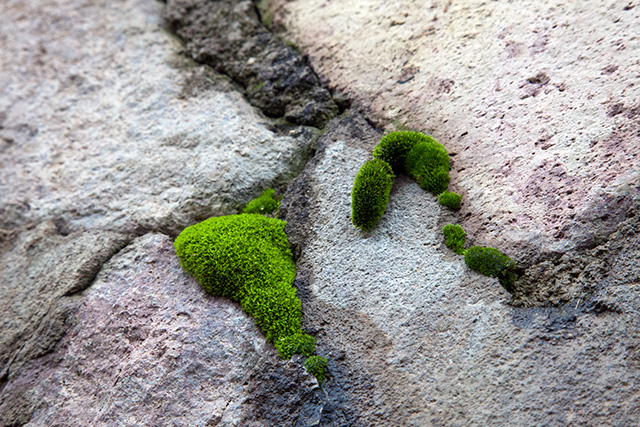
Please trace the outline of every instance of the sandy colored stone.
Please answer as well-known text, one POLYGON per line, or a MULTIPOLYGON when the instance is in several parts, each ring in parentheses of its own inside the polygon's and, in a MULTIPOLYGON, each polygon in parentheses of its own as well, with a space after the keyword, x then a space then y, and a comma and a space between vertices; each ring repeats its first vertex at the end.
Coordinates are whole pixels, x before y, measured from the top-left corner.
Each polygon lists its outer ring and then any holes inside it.
POLYGON ((352 97, 374 121, 389 130, 401 125, 430 133, 450 150, 454 161, 450 189, 463 194, 462 225, 479 243, 500 247, 525 264, 578 247, 591 247, 608 235, 623 218, 633 195, 638 192, 640 157, 640 136, 637 131, 640 118, 640 45, 637 40, 637 23, 640 19, 640 7, 629 2, 603 1, 548 1, 480 2, 453 0, 379 2, 372 0, 341 2, 321 0, 271 0, 267 9, 275 24, 309 56, 313 67, 331 87, 352 97))

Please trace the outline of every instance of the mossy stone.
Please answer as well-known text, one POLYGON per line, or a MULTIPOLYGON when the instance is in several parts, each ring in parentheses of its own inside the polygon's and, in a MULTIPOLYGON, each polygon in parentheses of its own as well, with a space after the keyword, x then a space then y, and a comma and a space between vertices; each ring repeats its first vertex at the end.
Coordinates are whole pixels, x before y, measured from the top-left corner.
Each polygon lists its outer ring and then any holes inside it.
POLYGON ((304 365, 307 371, 316 377, 319 383, 321 383, 326 379, 327 359, 319 356, 310 356, 305 360, 304 365))
POLYGON ((484 275, 498 278, 499 282, 509 293, 515 293, 515 281, 517 277, 515 272, 516 264, 510 257, 502 253, 498 250, 490 247, 475 246, 465 250, 465 263, 472 269, 484 275))
POLYGON ((461 196, 457 193, 444 191, 438 197, 439 202, 444 206, 450 208, 448 209, 456 210, 460 208, 461 200, 461 196))
POLYGON ((443 227, 443 233, 445 237, 445 242, 446 246, 460 256, 464 254, 464 246, 466 234, 460 225, 448 224, 443 227))
POLYGON ((249 214, 264 214, 262 215, 270 214, 276 211, 279 207, 280 202, 275 196, 275 192, 272 188, 267 188, 262 192, 260 196, 250 201, 243 210, 242 213, 249 214))
POLYGON ((363 230, 367 231, 373 228, 381 218, 385 211, 389 200, 389 196, 395 177, 389 164, 381 160, 375 159, 365 163, 357 174, 352 192, 352 223, 357 227, 363 230))

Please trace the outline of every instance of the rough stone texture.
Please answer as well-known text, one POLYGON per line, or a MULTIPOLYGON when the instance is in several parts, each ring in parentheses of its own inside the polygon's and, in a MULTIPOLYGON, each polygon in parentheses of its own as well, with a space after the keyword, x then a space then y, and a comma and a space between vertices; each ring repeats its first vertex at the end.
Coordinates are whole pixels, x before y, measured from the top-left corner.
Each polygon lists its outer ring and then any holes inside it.
POLYGON ((397 177, 387 210, 377 227, 370 233, 361 233, 350 224, 350 192, 359 166, 371 157, 371 150, 380 135, 358 116, 335 120, 319 142, 319 152, 290 187, 281 206, 281 214, 288 222, 286 230, 296 250, 298 270, 296 282, 304 307, 303 327, 318 337, 318 352, 329 357, 330 377, 325 387, 329 397, 320 425, 340 425, 465 426, 541 425, 558 426, 633 426, 640 417, 640 402, 637 391, 640 386, 640 319, 637 314, 640 303, 640 233, 640 201, 636 200, 628 216, 604 244, 594 249, 584 266, 597 259, 603 268, 580 269, 583 264, 574 264, 590 294, 587 300, 577 300, 561 308, 518 308, 508 304, 510 298, 497 281, 466 269, 463 258, 446 249, 440 229, 452 219, 450 213, 406 176, 397 177))
POLYGON ((7 0, 0 7, 0 229, 14 229, 52 218, 67 232, 90 228, 141 233, 150 229, 176 234, 187 225, 214 215, 236 213, 238 208, 270 185, 281 190, 304 165, 311 151, 312 130, 294 127, 287 136, 280 136, 268 129, 267 120, 253 109, 231 85, 211 70, 181 56, 182 44, 162 28, 162 4, 145 0, 114 2, 67 0, 41 2, 7 0))
POLYGON ((235 426, 312 425, 322 407, 317 381, 303 370, 300 360, 281 361, 273 346, 268 344, 253 321, 242 313, 237 305, 225 299, 209 297, 181 268, 170 240, 164 235, 149 234, 139 238, 105 265, 90 288, 76 296, 60 298, 50 311, 57 312, 66 333, 50 348, 11 372, 3 388, 0 409, 1 425, 52 426, 130 426, 149 425, 198 426, 235 426))
POLYGON ((323 127, 338 111, 338 107, 327 90, 321 86, 319 79, 302 56, 293 48, 274 36, 261 22, 255 4, 249 0, 168 0, 165 16, 177 34, 186 41, 186 49, 195 60, 212 66, 219 71, 231 77, 245 88, 249 101, 270 117, 284 117, 291 122, 319 127, 323 127))
POLYGON ((528 264, 557 256, 571 249, 597 246, 624 218, 633 194, 638 192, 640 156, 640 46, 637 35, 640 8, 635 2, 530 0, 478 2, 451 0, 381 2, 374 0, 359 0, 347 3, 321 0, 269 0, 268 9, 276 28, 286 28, 284 35, 300 45, 316 71, 337 92, 345 92, 361 105, 371 119, 389 129, 403 125, 432 134, 455 155, 451 189, 463 194, 462 226, 481 243, 509 250, 517 261, 528 264))

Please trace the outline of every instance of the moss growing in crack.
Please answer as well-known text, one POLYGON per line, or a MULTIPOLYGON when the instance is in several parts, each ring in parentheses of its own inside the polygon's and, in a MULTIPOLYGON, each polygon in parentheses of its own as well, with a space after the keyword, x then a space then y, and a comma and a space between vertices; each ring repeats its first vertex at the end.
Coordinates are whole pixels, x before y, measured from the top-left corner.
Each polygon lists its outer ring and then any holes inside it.
POLYGON ((432 140, 432 138, 419 132, 403 131, 392 132, 384 136, 374 149, 373 154, 374 159, 382 160, 390 165, 395 173, 403 171, 405 166, 405 160, 408 154, 417 143, 432 140))
POLYGON ((312 356, 308 357, 304 363, 304 366, 308 372, 315 376, 319 383, 321 383, 326 379, 327 359, 319 356, 312 356))
MULTIPOLYGON (((286 337, 302 335, 301 324, 301 305, 293 285, 296 269, 284 230, 285 222, 280 220, 255 214, 243 214, 211 218, 187 228, 175 239, 174 245, 182 267, 196 278, 204 289, 212 295, 226 297, 238 302, 248 314, 255 318, 256 323, 266 334, 266 338, 280 347, 287 343, 286 337)), ((278 348, 281 354, 289 354, 287 350, 278 348)))
POLYGON ((439 202, 444 206, 450 208, 448 209, 456 210, 460 208, 461 200, 461 196, 457 193, 444 191, 438 197, 439 202))
POLYGON ((405 167, 407 173, 419 183, 420 187, 436 195, 438 195, 445 191, 449 183, 449 179, 450 161, 449 156, 445 148, 431 137, 427 137, 428 139, 423 140, 415 144, 406 156, 405 167))
POLYGON ((464 255, 464 246, 466 235, 464 231, 460 225, 447 224, 443 228, 443 233, 445 237, 445 243, 447 247, 459 255, 464 255))
POLYGON ((357 227, 366 231, 372 229, 377 223, 385 212, 388 202, 390 193, 395 177, 389 164, 379 159, 375 159, 365 163, 357 174, 352 192, 352 223, 357 227))
POLYGON ((281 339, 276 343, 276 347, 278 350, 279 354, 282 358, 286 359, 295 354, 299 354, 307 357, 312 356, 315 350, 316 339, 304 333, 300 332, 281 339))
POLYGON ((243 210, 242 212, 246 214, 264 214, 262 215, 270 214, 276 211, 279 207, 280 202, 278 198, 275 197, 275 190, 268 188, 262 192, 260 196, 250 201, 243 210))
POLYGON ((466 250, 464 254, 465 258, 465 263, 472 269, 484 275, 498 278, 499 282, 509 293, 515 293, 515 281, 517 277, 515 272, 516 264, 510 257, 502 253, 498 250, 490 247, 475 246, 466 250))

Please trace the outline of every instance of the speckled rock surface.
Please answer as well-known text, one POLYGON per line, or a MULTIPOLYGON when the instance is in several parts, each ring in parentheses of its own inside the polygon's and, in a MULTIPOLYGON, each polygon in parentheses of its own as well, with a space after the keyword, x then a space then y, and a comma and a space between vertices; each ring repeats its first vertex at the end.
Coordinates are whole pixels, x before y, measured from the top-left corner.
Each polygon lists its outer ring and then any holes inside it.
POLYGON ((337 92, 347 93, 366 111, 369 118, 390 129, 402 124, 431 134, 455 154, 451 188, 463 195, 463 227, 483 244, 510 249, 518 261, 528 263, 555 256, 577 247, 592 247, 609 234, 625 216, 633 194, 638 192, 640 157, 640 46, 637 36, 640 6, 634 2, 588 0, 579 2, 530 0, 479 2, 452 0, 378 2, 374 0, 343 2, 319 0, 270 0, 267 9, 275 24, 307 54, 314 69, 337 92))
POLYGON ((182 55, 183 46, 163 26, 163 6, 156 1, 133 0, 117 3, 93 1, 7 1, 0 5, 0 197, 0 229, 9 230, 52 218, 67 232, 89 228, 141 233, 150 229, 176 234, 185 226, 214 215, 236 213, 238 208, 270 185, 282 190, 310 156, 312 130, 293 127, 290 135, 280 136, 271 131, 266 119, 246 102, 242 95, 208 67, 196 64, 182 55))
MULTIPOLYGON (((58 299, 51 309, 65 333, 36 358, 13 368, 3 388, 0 409, 2 425, 49 426, 130 426, 149 425, 202 426, 208 425, 235 426, 312 425, 322 408, 322 397, 315 378, 305 372, 299 360, 280 361, 273 346, 268 344, 253 321, 243 314, 239 306, 225 299, 211 297, 202 291, 196 281, 182 270, 170 240, 164 235, 148 234, 139 238, 105 264, 90 288, 74 296, 58 299)), ((44 323, 54 323, 50 314, 44 323)))
POLYGON ((325 387, 329 398, 321 420, 323 426, 345 425, 460 426, 545 425, 554 426, 632 426, 640 415, 637 390, 640 385, 640 318, 637 314, 640 303, 640 234, 639 199, 616 231, 590 253, 584 264, 575 262, 573 271, 545 271, 548 276, 567 279, 578 277, 591 292, 588 299, 577 300, 560 308, 517 308, 509 304, 510 298, 497 281, 468 270, 462 258, 446 248, 440 229, 453 218, 434 198, 406 176, 397 177, 386 213, 373 231, 363 234, 350 223, 350 191, 360 165, 367 160, 379 136, 363 119, 356 116, 334 121, 319 142, 319 152, 290 187, 281 206, 281 214, 288 221, 287 232, 297 255, 298 274, 296 284, 304 306, 303 328, 317 335, 319 353, 329 356, 330 377, 325 387))

